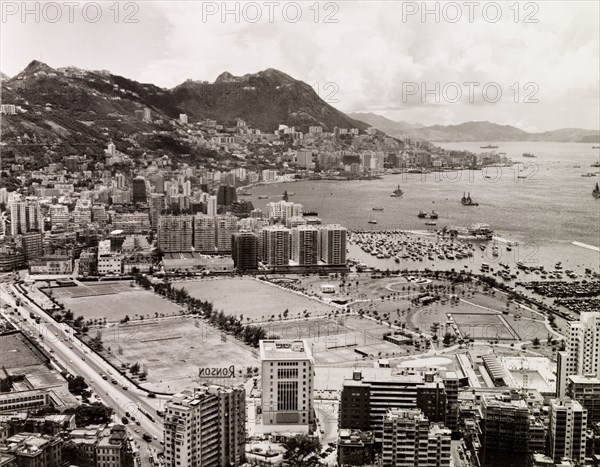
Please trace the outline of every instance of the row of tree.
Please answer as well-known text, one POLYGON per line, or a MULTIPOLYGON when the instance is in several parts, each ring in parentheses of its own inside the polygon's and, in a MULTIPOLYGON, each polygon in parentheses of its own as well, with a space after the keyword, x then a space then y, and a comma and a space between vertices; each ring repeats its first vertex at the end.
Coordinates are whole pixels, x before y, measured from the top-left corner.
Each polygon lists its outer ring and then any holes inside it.
POLYGON ((261 327, 256 325, 242 324, 242 318, 234 315, 227 315, 221 310, 217 311, 212 302, 199 299, 191 296, 185 288, 174 287, 170 282, 160 282, 154 283, 146 276, 138 274, 135 278, 136 282, 142 287, 147 290, 151 289, 156 293, 163 296, 176 303, 186 307, 188 314, 201 316, 220 330, 232 334, 246 343, 254 347, 258 347, 260 341, 268 337, 273 338, 276 336, 267 336, 266 331, 261 327))

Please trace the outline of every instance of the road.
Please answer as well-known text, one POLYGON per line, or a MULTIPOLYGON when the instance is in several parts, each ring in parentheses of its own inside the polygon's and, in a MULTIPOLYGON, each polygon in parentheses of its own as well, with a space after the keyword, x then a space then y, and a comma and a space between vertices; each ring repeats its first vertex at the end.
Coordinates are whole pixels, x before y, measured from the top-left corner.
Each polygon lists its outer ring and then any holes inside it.
POLYGON ((148 448, 161 449, 160 442, 163 438, 162 418, 157 416, 155 409, 164 403, 164 397, 153 399, 147 398, 147 393, 138 389, 84 344, 72 335, 72 329, 66 324, 57 322, 19 292, 14 286, 5 283, 0 285, 0 309, 4 309, 5 303, 16 308, 16 298, 20 298, 19 314, 12 314, 5 313, 5 317, 10 320, 51 354, 55 360, 72 374, 84 377, 91 389, 105 405, 114 408, 115 420, 121 423, 121 418, 127 412, 139 422, 139 427, 131 420, 129 426, 132 436, 140 448, 142 465, 148 465, 148 448), (145 432, 158 439, 149 443, 142 440, 141 435, 145 432), (140 406, 154 417, 154 422, 138 410, 140 406), (99 374, 106 374, 109 378, 105 381, 99 374), (36 323, 35 317, 40 317, 40 324, 36 323), (111 383, 111 379, 115 380, 116 384, 111 383), (34 318, 29 317, 32 313, 34 318))

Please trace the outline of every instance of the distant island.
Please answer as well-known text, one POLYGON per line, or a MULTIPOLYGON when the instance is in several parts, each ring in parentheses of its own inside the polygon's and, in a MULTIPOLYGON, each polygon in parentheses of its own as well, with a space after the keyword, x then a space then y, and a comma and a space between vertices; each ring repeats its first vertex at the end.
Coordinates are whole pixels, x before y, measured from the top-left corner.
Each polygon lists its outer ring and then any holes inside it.
POLYGON ((483 141, 506 142, 510 141, 571 142, 597 144, 600 140, 600 131, 575 128, 567 128, 537 133, 530 133, 510 125, 501 125, 486 121, 475 121, 454 125, 442 125, 424 126, 420 124, 412 124, 405 122, 397 122, 379 115, 371 113, 349 113, 349 117, 366 123, 393 136, 404 138, 405 137, 422 140, 440 142, 474 142, 483 141))

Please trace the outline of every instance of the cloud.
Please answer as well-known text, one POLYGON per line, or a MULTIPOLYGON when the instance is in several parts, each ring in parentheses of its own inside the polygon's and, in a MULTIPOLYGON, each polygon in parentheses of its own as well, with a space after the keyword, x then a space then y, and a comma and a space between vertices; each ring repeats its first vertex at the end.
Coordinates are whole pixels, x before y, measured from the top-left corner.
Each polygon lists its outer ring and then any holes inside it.
MULTIPOLYGON (((453 23, 429 15, 424 23, 418 14, 402 22, 402 11, 413 2, 298 2, 303 17, 295 23, 290 20, 295 7, 292 2, 281 2, 273 11, 273 22, 269 21, 267 4, 263 2, 229 2, 225 7, 231 12, 223 18, 224 3, 220 2, 139 2, 138 24, 111 21, 108 10, 100 25, 80 21, 73 25, 60 25, 8 22, 4 25, 1 70, 14 75, 30 60, 41 56, 52 66, 73 65, 88 68, 105 68, 128 77, 166 87, 176 86, 186 79, 213 80, 224 70, 239 75, 269 68, 277 68, 322 90, 332 82, 335 86, 334 105, 344 111, 377 111, 390 118, 428 124, 486 120, 502 123, 518 122, 523 127, 540 130, 562 127, 599 128, 599 33, 597 21, 600 11, 598 2, 538 2, 527 8, 519 2, 519 21, 515 22, 510 3, 502 3, 502 18, 496 24, 485 20, 481 11, 488 1, 476 9, 473 23, 467 20, 468 9, 463 5, 461 22, 453 23), (498 83, 502 90, 502 100, 490 104, 478 90, 472 103, 465 94, 456 104, 442 100, 438 105, 417 96, 406 99, 402 83, 422 83, 428 89, 454 82, 467 92, 464 82, 477 82, 479 91, 486 83, 498 83), (254 15, 250 3, 260 8, 262 19, 254 23, 247 20, 254 15), (536 90, 537 103, 523 103, 524 98, 536 90), (202 17, 208 7, 218 7, 217 14, 202 17), (532 14, 537 23, 524 23, 525 15, 532 14)), ((446 4, 430 2, 428 8, 438 5, 442 12, 446 4)))

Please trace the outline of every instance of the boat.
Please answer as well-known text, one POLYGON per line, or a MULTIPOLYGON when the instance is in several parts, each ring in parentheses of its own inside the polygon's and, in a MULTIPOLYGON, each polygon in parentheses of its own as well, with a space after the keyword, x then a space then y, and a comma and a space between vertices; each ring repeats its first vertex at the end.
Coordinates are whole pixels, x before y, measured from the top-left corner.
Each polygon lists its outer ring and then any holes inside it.
POLYGON ((372 224, 377 224, 377 221, 375 219, 371 219, 367 221, 369 222, 367 223, 372 224))
POLYGON ((372 210, 375 211, 384 211, 384 208, 382 207, 373 207, 372 210))
POLYGON ((484 149, 496 149, 500 146, 491 145, 493 144, 489 144, 486 146, 482 146, 479 148, 484 149))
POLYGON ((533 153, 529 153, 527 152, 522 154, 522 157, 527 158, 534 158, 536 157, 533 153))
POLYGON ((240 196, 250 196, 253 194, 247 191, 242 191, 237 194, 240 196))
POLYGON ((581 168, 581 166, 579 165, 574 165, 573 168, 581 168))
POLYGON ((600 168, 600 162, 596 162, 590 165, 592 166, 589 167, 596 168, 600 168))
POLYGON ((435 226, 437 225, 436 222, 435 222, 427 221, 429 222, 425 222, 425 225, 431 226, 435 226))
POLYGON ((465 196, 465 193, 463 193, 463 196, 460 203, 466 206, 478 206, 478 203, 475 203, 472 199, 469 192, 467 196, 465 196))
POLYGON ((596 175, 595 173, 589 172, 585 174, 580 175, 582 176, 580 177, 595 177, 596 175))
POLYGON ((400 197, 403 195, 403 191, 400 187, 399 184, 395 190, 394 190, 390 196, 393 197, 400 197))
POLYGON ((593 146, 592 149, 600 149, 600 146, 593 146))
POLYGON ((260 195, 259 194, 258 199, 268 199, 268 196, 266 195, 260 195))
POLYGON ((600 199, 600 190, 599 185, 597 182, 594 189, 592 192, 593 196, 598 199, 599 197, 600 199))
POLYGON ((496 257, 499 255, 499 250, 497 245, 494 245, 492 248, 492 254, 495 258, 496 257))
POLYGON ((419 218, 434 219, 438 219, 439 217, 439 216, 433 209, 430 214, 422 211, 419 212, 418 217, 419 218))

